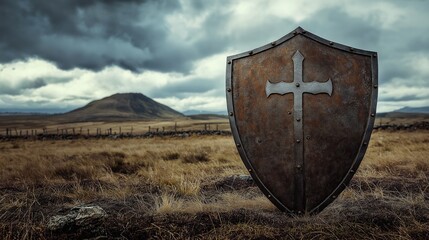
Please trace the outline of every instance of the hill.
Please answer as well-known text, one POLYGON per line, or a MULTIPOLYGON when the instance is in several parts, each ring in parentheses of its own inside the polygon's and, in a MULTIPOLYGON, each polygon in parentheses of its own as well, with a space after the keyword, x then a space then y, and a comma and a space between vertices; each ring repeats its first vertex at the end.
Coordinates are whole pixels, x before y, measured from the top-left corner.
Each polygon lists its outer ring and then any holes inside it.
POLYGON ((391 112, 377 113, 377 117, 390 118, 428 118, 429 116, 429 107, 420 107, 416 108, 412 107, 404 107, 402 108, 391 112))
POLYGON ((182 112, 183 114, 187 116, 198 115, 212 115, 227 116, 228 114, 226 110, 222 111, 210 111, 196 110, 190 109, 192 110, 187 110, 182 112))
POLYGON ((68 121, 72 122, 95 121, 114 121, 142 119, 148 120, 157 119, 165 119, 182 118, 184 115, 163 104, 159 103, 148 97, 140 93, 119 93, 102 99, 91 102, 85 106, 61 115, 61 117, 65 117, 68 121))
POLYGON ((194 115, 188 115, 186 116, 193 120, 205 120, 222 119, 228 119, 228 116, 224 115, 212 114, 198 114, 194 115))
POLYGON ((427 107, 404 107, 393 112, 411 113, 424 113, 429 114, 429 106, 425 106, 427 107))

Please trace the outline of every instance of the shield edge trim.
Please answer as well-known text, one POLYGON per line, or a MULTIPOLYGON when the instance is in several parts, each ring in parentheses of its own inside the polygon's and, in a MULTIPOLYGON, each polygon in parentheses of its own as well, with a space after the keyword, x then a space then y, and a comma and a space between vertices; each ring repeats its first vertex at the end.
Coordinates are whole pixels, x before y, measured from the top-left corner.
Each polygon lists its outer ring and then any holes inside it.
POLYGON ((368 147, 375 119, 378 94, 378 56, 377 52, 354 48, 349 46, 333 42, 318 36, 307 31, 300 27, 297 28, 276 41, 270 43, 255 49, 227 57, 226 68, 226 87, 227 109, 229 116, 229 120, 232 133, 239 154, 245 166, 259 188, 270 201, 279 209, 289 214, 297 214, 282 204, 266 187, 255 172, 242 146, 242 142, 236 124, 233 100, 232 72, 234 61, 235 60, 263 52, 285 42, 298 35, 301 35, 332 48, 339 49, 354 54, 369 56, 371 59, 372 89, 369 115, 367 119, 366 128, 360 144, 358 152, 348 172, 337 187, 317 206, 309 211, 310 214, 315 214, 321 211, 333 201, 337 198, 340 193, 345 189, 356 172, 363 158, 368 147))

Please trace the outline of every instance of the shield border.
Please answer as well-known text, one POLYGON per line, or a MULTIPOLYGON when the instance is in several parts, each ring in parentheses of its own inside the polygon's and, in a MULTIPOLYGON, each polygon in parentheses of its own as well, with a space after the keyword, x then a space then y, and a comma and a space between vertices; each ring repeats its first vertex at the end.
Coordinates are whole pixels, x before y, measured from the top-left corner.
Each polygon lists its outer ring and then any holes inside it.
POLYGON ((372 85, 373 86, 370 107, 370 114, 367 119, 366 129, 362 138, 357 156, 355 158, 351 167, 346 175, 332 193, 316 207, 307 213, 314 214, 318 213, 336 199, 349 183, 353 176, 356 172, 361 162, 368 147, 375 119, 378 93, 378 56, 377 52, 354 48, 349 46, 327 40, 307 31, 300 27, 297 28, 276 41, 270 43, 255 49, 227 57, 226 70, 226 89, 227 107, 229 115, 229 120, 232 133, 239 154, 248 171, 258 186, 267 198, 279 209, 284 212, 291 214, 296 214, 293 210, 289 209, 280 202, 266 187, 255 172, 248 158, 246 153, 242 147, 242 142, 236 125, 234 105, 233 104, 232 71, 235 60, 263 52, 285 42, 298 35, 304 36, 329 47, 345 51, 354 54, 364 55, 371 57, 372 85))

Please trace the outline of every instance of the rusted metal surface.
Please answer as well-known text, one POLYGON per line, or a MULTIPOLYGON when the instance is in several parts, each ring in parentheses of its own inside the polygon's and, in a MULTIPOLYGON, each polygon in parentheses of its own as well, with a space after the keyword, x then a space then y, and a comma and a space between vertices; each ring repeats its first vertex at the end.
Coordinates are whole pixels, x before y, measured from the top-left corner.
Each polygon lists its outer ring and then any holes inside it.
POLYGON ((228 108, 232 132, 242 159, 255 181, 267 197, 281 210, 298 214, 306 212, 315 213, 320 211, 336 198, 350 180, 360 163, 367 147, 374 121, 377 96, 377 54, 373 52, 356 49, 328 41, 306 31, 301 28, 297 29, 275 42, 244 53, 228 57, 226 83, 228 108))

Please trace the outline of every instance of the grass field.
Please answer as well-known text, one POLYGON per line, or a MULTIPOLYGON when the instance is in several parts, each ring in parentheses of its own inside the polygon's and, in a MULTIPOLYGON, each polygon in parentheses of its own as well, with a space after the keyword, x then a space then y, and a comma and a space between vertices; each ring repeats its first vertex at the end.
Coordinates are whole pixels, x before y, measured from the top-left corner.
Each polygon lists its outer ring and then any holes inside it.
POLYGON ((216 117, 204 116, 200 119, 184 118, 173 120, 143 120, 139 121, 135 120, 131 121, 114 122, 110 121, 90 122, 67 122, 67 119, 54 116, 39 116, 4 116, 0 117, 0 135, 6 135, 6 129, 9 129, 9 135, 26 135, 46 133, 51 134, 73 134, 96 135, 97 131, 101 134, 106 134, 109 130, 113 134, 141 134, 149 131, 167 131, 206 130, 229 130, 229 120, 225 117, 216 117))
POLYGON ((394 132, 380 131, 373 134, 368 151, 357 173, 348 188, 327 208, 317 216, 290 217, 280 212, 266 199, 255 185, 245 177, 246 171, 236 151, 231 136, 192 136, 187 138, 171 137, 144 139, 90 139, 51 141, 39 141, 21 140, 0 142, 0 239, 71 239, 104 236, 98 239, 143 239, 147 238, 170 239, 337 239, 429 239, 429 132, 394 132), (102 220, 86 226, 74 226, 56 231, 48 230, 47 225, 52 216, 60 214, 75 206, 88 204, 101 206, 108 215, 102 220))

